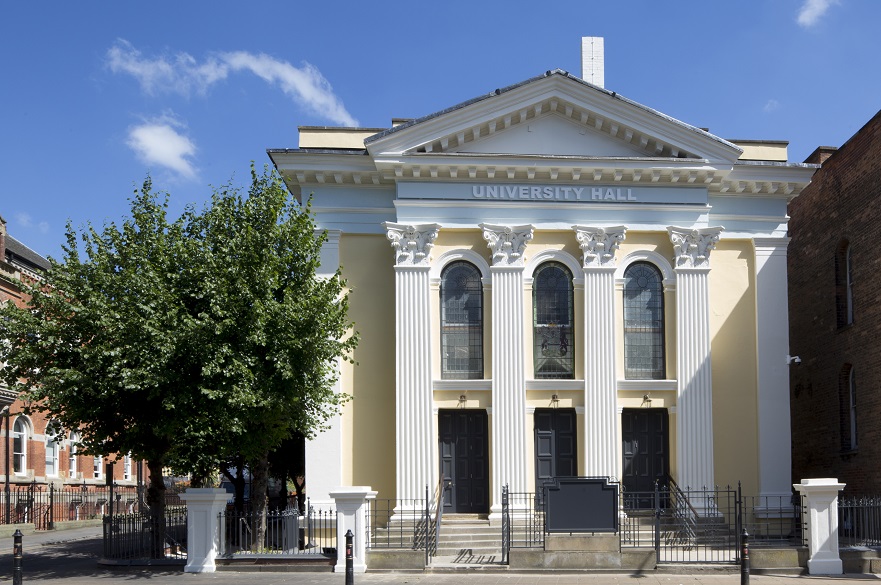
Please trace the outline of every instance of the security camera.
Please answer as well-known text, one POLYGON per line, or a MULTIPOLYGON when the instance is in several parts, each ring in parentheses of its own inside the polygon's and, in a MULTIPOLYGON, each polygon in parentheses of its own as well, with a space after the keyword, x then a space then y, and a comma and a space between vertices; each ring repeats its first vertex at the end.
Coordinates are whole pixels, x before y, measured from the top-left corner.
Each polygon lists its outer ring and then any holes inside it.
POLYGON ((793 365, 791 364, 800 365, 802 361, 800 357, 798 356, 791 356, 787 355, 787 365, 793 365))

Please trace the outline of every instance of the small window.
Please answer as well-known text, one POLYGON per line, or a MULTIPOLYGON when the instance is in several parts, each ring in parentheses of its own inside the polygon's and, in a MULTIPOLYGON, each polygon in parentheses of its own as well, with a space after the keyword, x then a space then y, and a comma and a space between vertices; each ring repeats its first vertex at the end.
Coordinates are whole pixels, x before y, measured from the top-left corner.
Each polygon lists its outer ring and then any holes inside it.
POLYGON ((103 458, 99 456, 95 456, 93 459, 93 479, 101 479, 103 476, 103 458))
POLYGON ((852 256, 852 248, 847 241, 842 241, 837 251, 835 264, 836 304, 837 324, 839 328, 852 324, 854 320, 853 275, 852 256))
POLYGON ((847 363, 842 369, 839 379, 839 383, 841 434, 841 445, 842 451, 851 451, 858 448, 857 400, 857 396, 854 367, 847 363))
POLYGON ((533 280, 534 374, 536 379, 574 379, 575 352, 573 347, 574 335, 574 291, 572 274, 566 266, 557 262, 548 262, 541 265, 536 272, 533 280))
POLYGON ((12 435, 13 437, 13 472, 17 475, 26 475, 27 471, 27 460, 28 442, 27 435, 28 427, 24 417, 18 417, 14 422, 12 435))
POLYGON ((78 471, 77 466, 78 450, 80 437, 78 433, 71 431, 69 439, 69 455, 68 459, 69 463, 68 467, 69 469, 68 474, 71 479, 76 479, 78 471))
POLYGON ((123 456, 123 480, 132 480, 132 458, 130 453, 123 456))
POLYGON ((624 273, 624 333, 625 379, 665 379, 665 351, 663 280, 660 272, 654 265, 647 262, 637 262, 629 266, 624 273))
POLYGON ((482 379, 484 375, 483 354, 483 301, 481 274, 475 266, 467 262, 459 261, 450 264, 442 271, 440 288, 441 302, 441 341, 442 379, 482 379))
POLYGON ((46 429, 45 467, 45 472, 47 477, 59 477, 60 443, 60 437, 49 430, 51 426, 46 429))

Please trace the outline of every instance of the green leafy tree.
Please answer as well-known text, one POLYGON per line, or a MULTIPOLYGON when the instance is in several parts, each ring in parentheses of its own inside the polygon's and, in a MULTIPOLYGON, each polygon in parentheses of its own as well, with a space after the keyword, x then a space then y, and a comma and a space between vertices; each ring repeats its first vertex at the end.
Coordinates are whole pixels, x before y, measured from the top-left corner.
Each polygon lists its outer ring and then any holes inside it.
MULTIPOLYGON (((128 453, 149 463, 150 479, 147 501, 158 527, 165 507, 163 468, 192 472, 201 479, 216 472, 219 462, 240 454, 251 465, 254 494, 265 494, 268 452, 297 431, 308 437, 321 427, 347 397, 333 393, 339 359, 347 359, 358 340, 348 323, 345 285, 338 273, 329 279, 315 276, 324 237, 317 234, 309 210, 295 202, 276 173, 252 170, 252 183, 246 195, 231 187, 218 188, 203 211, 188 208, 176 221, 168 220, 168 196, 154 194, 149 178, 131 200, 131 216, 118 225, 109 222, 99 231, 90 225, 78 235, 69 224, 62 263, 52 260, 44 279, 30 290, 31 300, 24 311, 10 305, 0 309, 0 339, 4 339, 2 378, 28 401, 29 410, 46 412, 64 427, 80 429, 83 451, 95 454, 128 453)), ((154 554, 162 554, 161 530, 155 530, 154 554)), ((259 517, 264 519, 263 497, 254 498, 259 517)), ((265 520, 256 527, 261 535, 265 520)))

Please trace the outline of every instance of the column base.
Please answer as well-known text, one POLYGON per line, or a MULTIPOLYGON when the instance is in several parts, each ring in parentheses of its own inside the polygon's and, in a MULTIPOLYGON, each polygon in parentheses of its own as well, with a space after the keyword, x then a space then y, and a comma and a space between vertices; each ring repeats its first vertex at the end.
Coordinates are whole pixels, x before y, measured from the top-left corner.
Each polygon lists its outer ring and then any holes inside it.
POLYGON ((807 561, 808 570, 811 575, 838 575, 843 574, 843 565, 840 559, 841 558, 821 559, 814 558, 807 561))

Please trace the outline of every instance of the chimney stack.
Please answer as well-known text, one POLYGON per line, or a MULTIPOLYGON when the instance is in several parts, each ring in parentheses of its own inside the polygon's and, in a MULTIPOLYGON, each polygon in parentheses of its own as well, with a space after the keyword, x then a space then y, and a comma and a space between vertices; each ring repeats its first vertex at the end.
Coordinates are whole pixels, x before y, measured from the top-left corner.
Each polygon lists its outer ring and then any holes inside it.
POLYGON ((600 87, 604 87, 604 37, 582 37, 582 79, 587 82, 600 87))
POLYGON ((2 216, 0 216, 0 263, 6 262, 6 237, 7 231, 6 222, 2 216))

